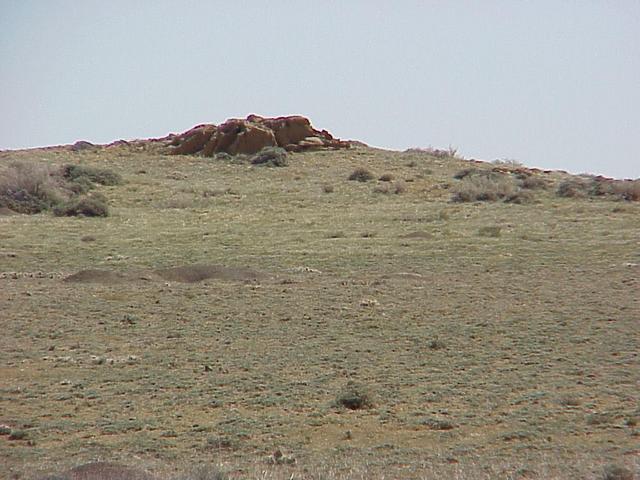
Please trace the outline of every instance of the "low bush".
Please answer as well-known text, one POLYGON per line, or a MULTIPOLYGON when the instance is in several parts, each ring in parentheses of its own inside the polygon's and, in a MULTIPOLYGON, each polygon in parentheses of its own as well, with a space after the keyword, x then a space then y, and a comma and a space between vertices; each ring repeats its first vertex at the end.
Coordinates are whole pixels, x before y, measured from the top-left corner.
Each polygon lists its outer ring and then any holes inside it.
POLYGON ((53 213, 57 216, 75 216, 98 217, 106 217, 110 214, 106 200, 102 195, 95 194, 93 195, 86 195, 74 197, 69 200, 54 207, 53 213))
POLYGON ((568 198, 583 198, 591 194, 593 182, 584 178, 576 177, 561 182, 558 186, 556 192, 557 196, 568 198))
POLYGON ((379 177, 379 181, 386 182, 391 182, 394 178, 394 176, 393 175, 389 173, 386 173, 379 177))
POLYGON ((348 180, 353 181, 366 182, 372 180, 374 177, 374 175, 371 171, 364 167, 358 167, 349 175, 348 180))
POLYGON ((255 165, 261 165, 279 167, 283 167, 288 165, 287 151, 285 149, 278 147, 266 147, 250 158, 250 162, 255 165))
POLYGON ((455 189, 451 201, 458 202, 489 201, 502 200, 506 198, 511 198, 518 190, 516 183, 510 176, 503 175, 495 176, 479 176, 474 175, 470 176, 466 176, 455 189))
POLYGON ((457 158, 457 149, 451 146, 447 149, 440 149, 429 146, 424 148, 410 148, 404 151, 404 153, 412 153, 425 154, 439 159, 448 158, 457 158))
POLYGON ((123 184, 123 178, 117 173, 107 169, 103 169, 81 165, 68 164, 62 167, 62 176, 71 181, 78 183, 88 184, 95 183, 107 186, 113 186, 123 184))
POLYGON ((352 410, 356 410, 371 407, 373 404, 369 390, 363 386, 352 381, 349 381, 343 389, 341 390, 336 399, 336 405, 352 410))
POLYGON ((630 201, 640 201, 640 179, 636 180, 622 180, 613 182, 611 186, 611 190, 613 194, 625 200, 630 201))
POLYGON ((533 190, 544 189, 548 188, 548 182, 543 178, 539 176, 534 175, 530 175, 524 177, 520 179, 520 187, 524 189, 533 190))
POLYGON ((110 170, 96 168, 77 165, 65 165, 61 168, 53 168, 41 163, 29 161, 11 163, 0 175, 0 208, 7 208, 17 213, 33 214, 48 210, 54 210, 54 214, 59 216, 74 215, 97 216, 108 216, 108 210, 105 198, 101 195, 86 196, 86 194, 98 184, 105 185, 117 185, 122 183, 122 176, 110 170))

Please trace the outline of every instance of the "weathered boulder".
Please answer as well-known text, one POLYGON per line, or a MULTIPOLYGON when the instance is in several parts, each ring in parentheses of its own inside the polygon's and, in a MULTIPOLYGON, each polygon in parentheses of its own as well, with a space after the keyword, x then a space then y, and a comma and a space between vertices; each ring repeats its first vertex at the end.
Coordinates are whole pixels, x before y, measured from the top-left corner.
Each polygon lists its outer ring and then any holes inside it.
POLYGON ((250 115, 245 119, 231 119, 218 126, 209 124, 199 125, 183 133, 172 137, 170 144, 172 147, 171 154, 201 154, 205 156, 211 156, 223 152, 233 155, 240 154, 254 154, 266 147, 280 147, 290 151, 297 151, 325 149, 350 148, 350 143, 334 139, 332 135, 325 130, 319 131, 313 128, 307 118, 300 116, 294 116, 271 118, 266 118, 256 115, 250 115))

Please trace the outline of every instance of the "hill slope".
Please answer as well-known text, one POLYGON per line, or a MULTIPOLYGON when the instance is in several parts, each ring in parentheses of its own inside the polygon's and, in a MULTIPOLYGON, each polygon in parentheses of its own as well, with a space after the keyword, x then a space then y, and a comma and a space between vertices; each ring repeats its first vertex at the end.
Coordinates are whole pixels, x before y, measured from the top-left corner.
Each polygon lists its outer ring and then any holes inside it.
POLYGON ((96 187, 111 207, 107 218, 57 217, 49 214, 0 216, 0 287, 2 384, 0 422, 25 438, 0 437, 0 455, 17 479, 98 459, 143 464, 161 471, 186 462, 229 462, 227 468, 255 478, 264 467, 276 478, 289 478, 292 472, 347 478, 374 476, 427 478, 435 473, 488 479, 528 471, 531 478, 568 478, 593 474, 609 461, 637 468, 639 352, 637 329, 640 293, 640 203, 621 200, 614 192, 592 196, 593 179, 566 198, 556 195, 563 182, 588 182, 557 172, 532 172, 517 166, 473 163, 432 151, 391 152, 367 148, 289 154, 287 167, 269 168, 234 157, 168 156, 156 141, 77 151, 61 148, 0 153, 2 169, 15 161, 34 161, 54 165, 78 164, 112 170, 123 177, 125 184, 96 187), (368 396, 366 408, 350 410, 338 404, 356 386, 368 396), (278 448, 297 459, 297 465, 255 466, 278 448), (497 201, 451 201, 470 188, 488 188, 497 201))

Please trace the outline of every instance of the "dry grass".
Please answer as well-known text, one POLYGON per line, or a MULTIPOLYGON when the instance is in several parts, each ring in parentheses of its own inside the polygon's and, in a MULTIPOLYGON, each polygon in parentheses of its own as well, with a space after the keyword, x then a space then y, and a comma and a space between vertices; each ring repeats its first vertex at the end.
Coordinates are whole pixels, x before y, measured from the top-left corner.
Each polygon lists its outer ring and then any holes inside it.
MULTIPOLYGON (((101 459, 132 466, 172 480, 199 463, 218 465, 229 478, 444 478, 493 479, 529 475, 535 478, 600 478, 609 462, 637 471, 639 343, 637 333, 640 204, 602 195, 583 200, 557 197, 554 190, 534 189, 535 204, 449 202, 456 172, 474 165, 458 160, 361 148, 350 151, 290 154, 288 168, 259 168, 230 159, 174 158, 133 145, 78 153, 57 149, 0 153, 0 165, 37 158, 54 171, 80 155, 87 166, 118 171, 126 181, 124 186, 98 187, 110 204, 110 217, 80 220, 49 215, 0 217, 0 304, 3 332, 0 341, 0 424, 26 435, 13 441, 0 434, 3 475, 29 480, 38 472, 64 472, 78 464, 101 459), (350 172, 363 165, 371 172, 392 172, 398 179, 414 178, 402 195, 373 195, 374 185, 347 181, 350 172), (367 409, 335 408, 336 397, 350 380, 369 388, 376 398, 367 409), (186 208, 162 209, 155 207, 183 195, 195 202, 186 208), (479 236, 481 227, 500 226, 500 236, 479 236), (216 272, 180 268, 191 265, 220 265, 216 272), (91 281, 63 281, 82 270, 91 281), (204 197, 203 192, 229 189, 235 193, 204 197), (277 450, 296 464, 275 461, 277 450), (335 185, 334 193, 324 194, 323 184, 335 185)), ((544 178, 553 187, 567 177, 545 173, 544 178)))

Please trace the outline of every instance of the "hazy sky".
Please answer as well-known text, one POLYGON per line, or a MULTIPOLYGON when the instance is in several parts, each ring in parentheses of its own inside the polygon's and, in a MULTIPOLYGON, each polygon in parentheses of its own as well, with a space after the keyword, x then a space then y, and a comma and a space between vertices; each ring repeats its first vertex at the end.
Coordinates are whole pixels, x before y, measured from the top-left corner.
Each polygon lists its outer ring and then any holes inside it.
POLYGON ((319 128, 325 128, 340 137, 391 149, 456 146, 464 156, 487 160, 512 158, 528 165, 640 178, 640 1, 486 0, 465 1, 355 0, 329 1, 288 1, 0 0, 0 149, 71 143, 81 138, 101 144, 120 138, 145 138, 185 130, 200 122, 219 122, 253 113, 265 115, 304 114, 319 128))

